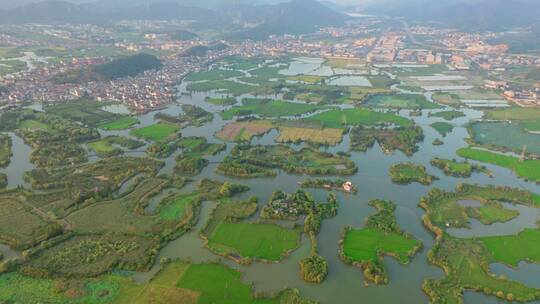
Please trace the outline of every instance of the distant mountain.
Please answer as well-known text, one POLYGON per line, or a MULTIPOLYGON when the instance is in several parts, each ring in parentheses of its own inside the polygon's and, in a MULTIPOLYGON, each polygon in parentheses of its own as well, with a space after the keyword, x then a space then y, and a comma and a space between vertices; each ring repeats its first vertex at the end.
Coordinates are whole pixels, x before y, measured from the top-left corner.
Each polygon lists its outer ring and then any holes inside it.
POLYGON ((234 35, 235 38, 260 40, 265 39, 270 35, 293 34, 302 34, 311 32, 321 27, 336 26, 344 24, 346 16, 335 11, 315 0, 294 0, 290 2, 269 6, 260 6, 250 7, 251 11, 244 15, 258 16, 260 24, 252 29, 240 32, 234 35))
POLYGON ((0 23, 6 24, 9 23, 48 23, 52 24, 57 23, 94 23, 103 20, 102 16, 91 11, 80 5, 74 4, 70 2, 59 0, 52 0, 50 1, 46 1, 28 4, 20 7, 0 11, 0 23))
POLYGON ((380 5, 374 5, 368 9, 369 12, 404 17, 410 21, 425 22, 435 22, 460 29, 471 30, 503 30, 508 28, 528 26, 540 20, 540 1, 534 0, 485 0, 469 1, 442 0, 438 1, 417 1, 413 3, 399 3, 380 5))
MULTIPOLYGON (((289 2, 267 5, 242 4, 225 6, 213 9, 184 5, 195 0, 159 0, 162 2, 150 1, 144 3, 140 0, 133 0, 130 5, 123 0, 102 1, 91 4, 75 4, 61 0, 46 0, 42 2, 28 4, 15 9, 0 10, 0 24, 15 23, 85 23, 96 24, 126 20, 192 20, 207 24, 218 25, 252 25, 251 29, 237 33, 236 37, 241 38, 263 39, 273 34, 301 34, 313 31, 319 27, 338 25, 343 24, 346 17, 315 0, 293 0, 289 2)), ((230 2, 230 0, 214 0, 214 4, 230 2)), ((261 0, 254 2, 274 2, 282 0, 261 0)), ((243 3, 248 1, 242 0, 232 0, 233 2, 243 3)))

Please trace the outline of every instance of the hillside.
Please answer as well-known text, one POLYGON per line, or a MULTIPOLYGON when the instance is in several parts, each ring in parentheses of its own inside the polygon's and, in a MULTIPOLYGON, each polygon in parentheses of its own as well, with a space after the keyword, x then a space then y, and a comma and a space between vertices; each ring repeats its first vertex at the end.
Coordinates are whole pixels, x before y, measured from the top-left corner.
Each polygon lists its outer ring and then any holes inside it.
POLYGON ((142 53, 123 58, 116 59, 106 64, 65 72, 54 76, 52 80, 56 83, 84 83, 92 81, 98 81, 111 80, 126 77, 130 77, 135 76, 148 70, 157 69, 161 68, 162 65, 159 59, 152 55, 142 53))
MULTIPOLYGON (((321 27, 342 25, 346 19, 346 16, 336 12, 322 4, 313 0, 293 0, 293 1, 272 6, 261 6, 252 8, 252 10, 259 10, 259 15, 262 21, 259 25, 249 30, 240 32, 234 34, 234 38, 241 39, 251 39, 258 40, 265 39, 270 35, 293 34, 302 34, 311 32, 321 27)), ((252 11, 251 14, 256 13, 252 11)))
POLYGON ((530 0, 517 0, 513 1, 501 0, 481 0, 472 2, 468 2, 452 0, 444 0, 440 1, 418 1, 414 3, 400 3, 392 5, 375 5, 369 8, 368 12, 373 13, 404 17, 412 22, 434 22, 464 30, 503 30, 508 28, 529 26, 539 20, 540 1, 530 0))

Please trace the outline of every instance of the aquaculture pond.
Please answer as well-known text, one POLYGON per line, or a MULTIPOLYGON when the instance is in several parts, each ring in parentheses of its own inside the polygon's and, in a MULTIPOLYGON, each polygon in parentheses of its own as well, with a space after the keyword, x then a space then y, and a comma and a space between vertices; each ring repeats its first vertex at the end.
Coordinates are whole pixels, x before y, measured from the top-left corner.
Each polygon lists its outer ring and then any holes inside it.
MULTIPOLYGON (((294 250, 277 262, 271 263, 255 260, 250 264, 239 264, 214 253, 205 247, 206 241, 200 234, 211 219, 217 203, 210 200, 202 202, 197 223, 189 232, 172 240, 159 251, 155 265, 149 270, 129 274, 139 283, 149 282, 159 272, 161 258, 188 259, 192 262, 220 262, 240 271, 244 282, 252 282, 256 292, 272 294, 287 288, 297 288, 303 297, 327 303, 428 303, 428 297, 421 288, 426 278, 443 278, 443 269, 428 263, 427 254, 435 243, 433 234, 423 226, 422 217, 426 212, 417 204, 434 187, 453 192, 459 183, 508 186, 540 193, 539 185, 519 179, 508 169, 486 164, 487 169, 493 172, 493 177, 475 171, 470 178, 448 177, 430 163, 433 157, 463 161, 454 151, 468 146, 467 122, 482 118, 483 112, 463 109, 465 116, 453 120, 455 127, 444 139, 444 145, 435 146, 431 143, 442 136, 429 125, 442 120, 428 114, 441 109, 427 109, 419 116, 409 116, 410 110, 399 110, 398 115, 412 120, 423 129, 424 138, 412 156, 407 156, 398 150, 388 154, 377 144, 363 152, 350 151, 350 137, 347 133, 336 146, 314 148, 326 152, 334 153, 345 152, 358 168, 356 172, 343 178, 353 183, 358 189, 357 195, 337 191, 338 210, 335 216, 324 219, 317 236, 318 252, 328 263, 328 275, 320 285, 304 282, 299 275, 299 262, 310 255, 311 240, 304 234, 294 250), (364 285, 361 269, 343 262, 339 257, 340 241, 345 227, 362 230, 367 218, 378 211, 367 203, 376 199, 391 201, 396 207, 394 212, 399 227, 424 245, 406 266, 391 257, 382 258, 390 280, 387 285, 364 285), (389 175, 392 165, 409 162, 426 167, 427 174, 439 177, 430 185, 415 183, 406 185, 393 183, 389 175)), ((130 129, 111 131, 100 130, 101 137, 120 136, 136 140, 140 139, 134 129, 150 131, 160 121, 156 114, 161 113, 176 117, 183 112, 182 105, 195 105, 214 115, 211 121, 200 126, 187 126, 173 132, 179 131, 182 137, 205 137, 208 143, 226 144, 225 149, 213 155, 203 155, 208 163, 200 172, 189 177, 194 180, 181 189, 180 193, 189 193, 196 190, 197 182, 204 178, 248 186, 249 190, 239 195, 237 199, 247 199, 251 196, 257 196, 259 210, 268 203, 274 191, 280 190, 286 193, 294 193, 308 176, 289 174, 280 169, 275 176, 245 179, 218 174, 218 166, 237 144, 223 141, 214 136, 233 120, 224 119, 220 112, 231 106, 211 104, 207 99, 224 98, 223 94, 189 92, 185 89, 188 83, 182 83, 178 88, 178 102, 158 111, 135 116, 140 123, 130 129)), ((532 228, 540 218, 537 208, 504 204, 505 208, 518 211, 521 215, 509 221, 492 227, 473 221, 469 229, 463 228, 449 231, 454 236, 465 237, 494 235, 507 235, 514 234, 525 228, 532 228)), ((31 148, 15 134, 9 134, 13 140, 13 156, 9 166, 0 170, 8 175, 8 187, 29 186, 24 180, 23 173, 36 167, 29 161, 31 148)), ((511 144, 510 139, 526 143, 530 135, 498 129, 496 124, 475 124, 479 141, 511 144)), ((509 270, 494 264, 491 271, 532 285, 538 277, 538 265, 523 263, 518 268, 509 270)), ((300 57, 288 69, 280 72, 286 75, 308 74, 320 68, 322 61, 300 57)), ((171 135, 167 133, 156 138, 151 136, 139 136, 148 140, 144 146, 136 149, 125 149, 124 156, 144 157, 150 144, 171 135)), ((498 303, 496 297, 466 291, 464 297, 465 304, 498 303)), ((280 131, 273 129, 250 140, 252 145, 275 145, 280 131)), ((164 164, 158 174, 172 174, 180 152, 176 151, 161 159, 164 164)), ((171 194, 167 191, 152 199, 145 210, 150 213, 158 210, 159 200, 171 194)), ((324 189, 308 189, 316 201, 325 202, 329 193, 324 189)), ((296 142, 288 144, 294 151, 300 151, 308 145, 296 142)), ((18 253, 0 245, 0 251, 8 258, 18 253)), ((540 152, 540 147, 530 143, 527 150, 540 152)), ((257 221, 259 213, 247 217, 247 222, 257 221)), ((98 162, 99 156, 91 155, 88 162, 98 162)), ((122 191, 128 191, 132 184, 124 184, 122 191)), ((239 101, 252 95, 243 95, 235 98, 239 101)), ((291 228, 294 222, 283 222, 291 228)), ((317 115, 315 111, 304 116, 317 115)), ((118 112, 118 108, 108 108, 113 111, 118 112)), ((521 148, 519 143, 512 148, 521 148)), ((276 96, 257 96, 272 98, 276 96)))
POLYGON ((540 155, 540 135, 527 132, 516 123, 492 122, 476 122, 471 125, 471 130, 474 141, 475 141, 483 145, 491 145, 500 147, 520 153, 525 146, 527 152, 528 152, 540 155))

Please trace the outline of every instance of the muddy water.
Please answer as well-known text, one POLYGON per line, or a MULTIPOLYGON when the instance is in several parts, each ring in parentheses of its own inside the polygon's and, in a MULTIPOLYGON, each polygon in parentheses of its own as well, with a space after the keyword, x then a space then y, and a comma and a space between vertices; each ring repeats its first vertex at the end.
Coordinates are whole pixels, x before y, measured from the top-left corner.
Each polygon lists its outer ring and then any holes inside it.
MULTIPOLYGON (((299 278, 298 261, 309 254, 309 240, 303 239, 300 247, 280 263, 272 264, 254 263, 248 266, 238 265, 213 254, 204 248, 198 232, 208 219, 215 204, 211 202, 203 203, 199 222, 193 230, 169 244, 161 250, 159 257, 190 259, 197 262, 221 260, 225 263, 242 271, 246 282, 253 282, 257 291, 272 293, 287 287, 299 288, 304 296, 326 303, 426 303, 427 299, 421 289, 423 278, 437 278, 443 275, 441 269, 428 264, 426 260, 427 251, 433 244, 433 237, 421 224, 422 209, 418 207, 418 201, 429 192, 430 187, 417 184, 405 186, 393 184, 388 175, 389 167, 397 162, 412 161, 425 165, 428 172, 441 178, 431 186, 451 191, 460 182, 514 186, 540 193, 540 189, 537 185, 520 180, 509 170, 489 165, 487 167, 494 172, 495 178, 476 173, 469 179, 447 177, 438 169, 429 165, 432 156, 461 159, 454 153, 458 148, 467 146, 465 138, 469 137, 464 126, 468 121, 481 117, 482 113, 474 110, 464 110, 467 116, 452 121, 456 128, 442 140, 446 143, 441 146, 430 145, 435 138, 442 137, 428 125, 442 119, 428 116, 428 111, 424 111, 421 117, 411 117, 424 129, 425 139, 417 153, 409 158, 399 151, 389 155, 384 154, 378 145, 364 153, 351 152, 351 157, 359 167, 358 173, 349 178, 359 189, 358 195, 337 194, 340 203, 337 217, 324 221, 318 239, 320 254, 329 261, 330 271, 327 280, 318 286, 306 283, 299 278), (385 259, 390 278, 390 285, 364 287, 360 269, 343 264, 338 257, 338 242, 342 230, 345 226, 362 227, 365 218, 376 211, 366 203, 372 199, 392 200, 397 206, 396 215, 400 226, 424 242, 425 249, 417 255, 409 265, 401 265, 391 258, 385 259)), ((227 155, 234 145, 229 143, 226 151, 210 158, 211 163, 184 191, 192 191, 197 179, 210 178, 247 185, 252 189, 241 197, 259 196, 261 206, 266 203, 274 190, 290 192, 297 190, 298 182, 305 177, 280 173, 276 178, 240 179, 221 176, 216 173, 217 163, 227 155)), ((27 161, 31 149, 15 136, 14 141, 14 154, 11 165, 2 171, 9 173, 9 188, 24 184, 21 173, 34 167, 27 161)), ((211 142, 220 142, 212 136, 227 123, 217 113, 212 122, 200 128, 191 127, 181 130, 183 136, 205 136, 211 142)), ((206 93, 185 94, 185 83, 179 87, 179 102, 198 105, 209 111, 216 113, 228 107, 215 106, 205 102, 206 93)), ((533 265, 525 264, 518 269, 519 275, 514 278, 531 283, 538 274, 533 265)), ((512 226, 496 228, 498 234, 516 233, 511 227, 528 227, 524 218, 519 217, 507 223, 512 226)), ((496 303, 495 299, 474 293, 465 293, 465 303, 496 303)), ((255 139, 254 143, 273 144, 278 132, 272 131, 262 137, 255 139)), ((150 272, 134 274, 135 279, 142 282, 150 279, 160 267, 157 263, 150 272)), ((155 123, 155 112, 139 116, 140 126, 146 126, 155 123)), ((343 142, 335 147, 321 148, 332 152, 348 151, 349 139, 346 135, 343 142)), ((176 104, 160 111, 173 115, 181 114, 181 106, 176 104)), ((174 165, 174 155, 165 160, 166 164, 161 173, 169 173, 174 165)), ((326 200, 327 193, 322 190, 312 190, 317 200, 326 200)), ((102 135, 118 135, 129 136, 129 131, 103 131, 102 135)), ((148 211, 154 211, 159 202, 157 198, 150 206, 148 211)), ((126 154, 139 157, 144 156, 139 150, 126 154)), ((474 225, 469 235, 474 235, 481 229, 474 225)), ((503 271, 494 266, 493 271, 498 273, 503 271)), ((399 114, 408 117, 408 111, 403 111, 399 114)), ((215 98, 223 95, 209 94, 215 98)), ((508 271, 507 276, 513 278, 508 271)))

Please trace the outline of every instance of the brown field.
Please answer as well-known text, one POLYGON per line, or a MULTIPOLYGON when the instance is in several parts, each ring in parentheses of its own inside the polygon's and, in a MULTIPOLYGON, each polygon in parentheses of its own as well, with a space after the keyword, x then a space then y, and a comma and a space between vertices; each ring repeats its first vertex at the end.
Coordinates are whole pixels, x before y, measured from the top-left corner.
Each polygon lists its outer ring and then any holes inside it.
POLYGON ((342 141, 343 131, 342 129, 327 128, 323 129, 308 128, 292 127, 279 127, 280 134, 276 141, 282 143, 301 141, 304 141, 312 143, 321 144, 335 145, 342 141))
POLYGON ((252 121, 236 122, 228 124, 220 131, 216 133, 216 137, 223 140, 228 141, 249 141, 252 137, 262 135, 268 132, 272 127, 272 123, 269 121, 262 120, 260 121, 252 121))

